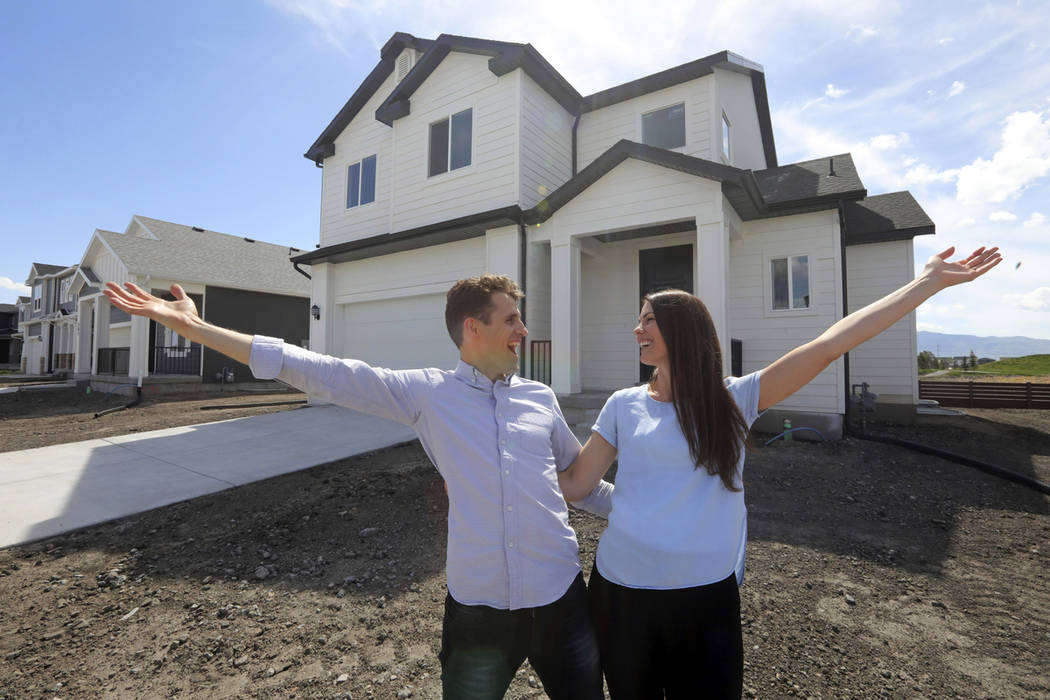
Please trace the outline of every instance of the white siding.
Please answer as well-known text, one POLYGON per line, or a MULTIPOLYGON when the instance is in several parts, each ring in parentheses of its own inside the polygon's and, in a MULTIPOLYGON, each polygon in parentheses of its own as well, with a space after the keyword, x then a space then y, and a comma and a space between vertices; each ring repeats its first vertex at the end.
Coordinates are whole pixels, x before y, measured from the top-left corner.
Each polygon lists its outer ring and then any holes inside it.
POLYGON ((567 112, 544 90, 527 75, 522 74, 521 80, 520 185, 520 207, 529 209, 571 177, 572 145, 571 131, 574 117, 567 112))
POLYGON ((393 130, 375 118, 375 112, 397 84, 393 72, 335 140, 335 154, 323 161, 320 224, 320 244, 326 246, 389 232, 393 162, 393 130), (371 155, 377 155, 376 198, 374 202, 346 209, 347 170, 349 165, 371 155))
MULTIPOLYGON (((913 311, 881 334, 850 352, 850 384, 869 383, 872 391, 879 395, 879 402, 917 404, 917 345, 915 315, 913 311)), ((846 251, 848 309, 851 313, 882 297, 913 279, 913 246, 911 240, 849 246, 846 251)))
POLYGON ((390 231, 395 232, 497 208, 516 204, 519 190, 517 173, 520 70, 498 78, 488 70, 489 57, 452 52, 441 63, 411 97, 411 114, 394 122, 393 207, 390 214, 390 231), (468 108, 472 109, 472 165, 432 177, 427 176, 429 129, 431 123, 468 108))
POLYGON ((551 340, 551 251, 548 243, 530 243, 527 248, 527 268, 525 310, 525 321, 529 332, 528 341, 551 340))
POLYGON ((331 268, 333 294, 337 303, 354 303, 388 298, 446 292, 456 280, 484 272, 486 257, 485 237, 479 237, 462 241, 422 248, 335 265, 331 268))
POLYGON ((735 167, 758 170, 767 168, 763 147, 751 77, 731 71, 716 69, 714 73, 717 93, 718 109, 713 110, 712 124, 714 128, 715 152, 720 155, 722 151, 722 111, 728 116, 730 124, 730 146, 731 156, 730 163, 735 167))
POLYGON ((110 327, 108 343, 106 347, 115 348, 121 348, 130 347, 130 324, 126 322, 118 325, 113 325, 110 327))
MULTIPOLYGON (((741 340, 743 348, 743 370, 745 374, 761 369, 792 349, 814 338, 841 317, 841 286, 838 221, 837 212, 832 211, 742 222, 741 237, 730 241, 729 321, 729 337, 741 340), (804 312, 771 312, 768 300, 769 256, 809 255, 811 310, 804 312)), ((842 360, 837 360, 793 396, 778 404, 777 408, 834 413, 843 413, 842 360)))
POLYGON ((96 254, 89 259, 85 260, 84 266, 90 268, 103 283, 111 281, 121 285, 128 280, 126 270, 123 264, 103 245, 99 243, 96 248, 96 254))
POLYGON ((617 389, 637 383, 639 379, 638 347, 632 333, 639 311, 639 250, 687 244, 696 245, 696 232, 686 232, 603 244, 594 241, 596 255, 582 255, 580 328, 581 384, 584 390, 617 389))
POLYGON ((622 138, 641 143, 641 117, 643 113, 680 103, 685 104, 686 136, 685 146, 675 150, 692 156, 712 160, 716 160, 711 140, 713 76, 709 75, 583 114, 577 131, 578 157, 578 169, 582 169, 622 138))

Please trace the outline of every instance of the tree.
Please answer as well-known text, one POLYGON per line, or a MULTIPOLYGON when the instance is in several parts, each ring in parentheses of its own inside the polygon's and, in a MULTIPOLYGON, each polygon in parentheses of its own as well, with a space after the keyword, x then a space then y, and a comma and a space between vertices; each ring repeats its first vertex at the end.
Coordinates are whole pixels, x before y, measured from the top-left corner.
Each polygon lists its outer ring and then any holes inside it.
POLYGON ((917 365, 919 370, 931 370, 936 369, 940 366, 938 361, 931 351, 926 350, 919 353, 917 359, 917 365))
POLYGON ((972 349, 971 349, 969 357, 969 368, 972 370, 976 370, 978 366, 977 357, 972 349))

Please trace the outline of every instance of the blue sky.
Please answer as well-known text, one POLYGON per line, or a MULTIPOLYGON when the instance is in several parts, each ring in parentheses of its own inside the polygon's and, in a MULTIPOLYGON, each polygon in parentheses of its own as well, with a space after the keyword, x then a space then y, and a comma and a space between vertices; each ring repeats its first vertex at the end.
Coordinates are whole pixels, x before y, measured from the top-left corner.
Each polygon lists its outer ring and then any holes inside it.
POLYGON ((350 0, 238 0, 177 2, 6 0, 0 30, 0 105, 0 302, 14 302, 33 262, 78 263, 95 228, 123 231, 135 213, 310 250, 317 243, 321 172, 301 156, 378 60, 378 50, 395 30, 432 38, 443 32, 531 43, 584 95, 725 49, 764 65, 780 163, 850 151, 870 194, 910 189, 937 224, 938 235, 916 239, 917 264, 951 243, 967 249, 990 241, 1004 248, 1007 260, 978 285, 949 290, 919 309, 919 329, 957 333, 1050 337, 1050 43, 1050 4, 1033 2, 802 2, 637 3, 549 0, 529 2, 374 2, 350 0))

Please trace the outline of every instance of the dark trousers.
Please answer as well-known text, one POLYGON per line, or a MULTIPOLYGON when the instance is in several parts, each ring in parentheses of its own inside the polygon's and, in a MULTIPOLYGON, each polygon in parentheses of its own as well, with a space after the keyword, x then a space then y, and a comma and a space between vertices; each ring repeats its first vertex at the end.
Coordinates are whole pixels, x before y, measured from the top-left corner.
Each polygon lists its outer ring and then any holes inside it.
POLYGON ((446 595, 441 652, 443 698, 447 700, 501 699, 518 669, 527 657, 551 699, 601 700, 603 696, 598 647, 588 613, 586 590, 581 573, 573 582, 566 593, 556 601, 545 606, 515 610, 501 610, 482 605, 463 605, 446 595))
POLYGON ((731 575, 718 583, 684 589, 656 590, 628 588, 605 580, 595 566, 589 582, 589 602, 601 652, 601 661, 611 698, 617 700, 740 698, 742 693, 743 657, 739 594, 735 576, 731 575))

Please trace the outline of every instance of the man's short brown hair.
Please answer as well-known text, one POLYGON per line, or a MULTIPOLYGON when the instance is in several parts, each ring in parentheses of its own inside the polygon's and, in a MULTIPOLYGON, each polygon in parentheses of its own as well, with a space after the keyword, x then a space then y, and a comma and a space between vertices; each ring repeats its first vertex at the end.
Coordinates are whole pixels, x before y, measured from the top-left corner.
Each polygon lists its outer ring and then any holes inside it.
POLYGON ((490 319, 493 308, 491 297, 493 292, 504 292, 517 301, 525 296, 514 281, 506 275, 484 274, 479 276, 458 280, 447 293, 445 315, 446 325, 450 336, 457 347, 461 346, 463 338, 463 321, 468 318, 476 318, 486 324, 490 323, 490 319))

